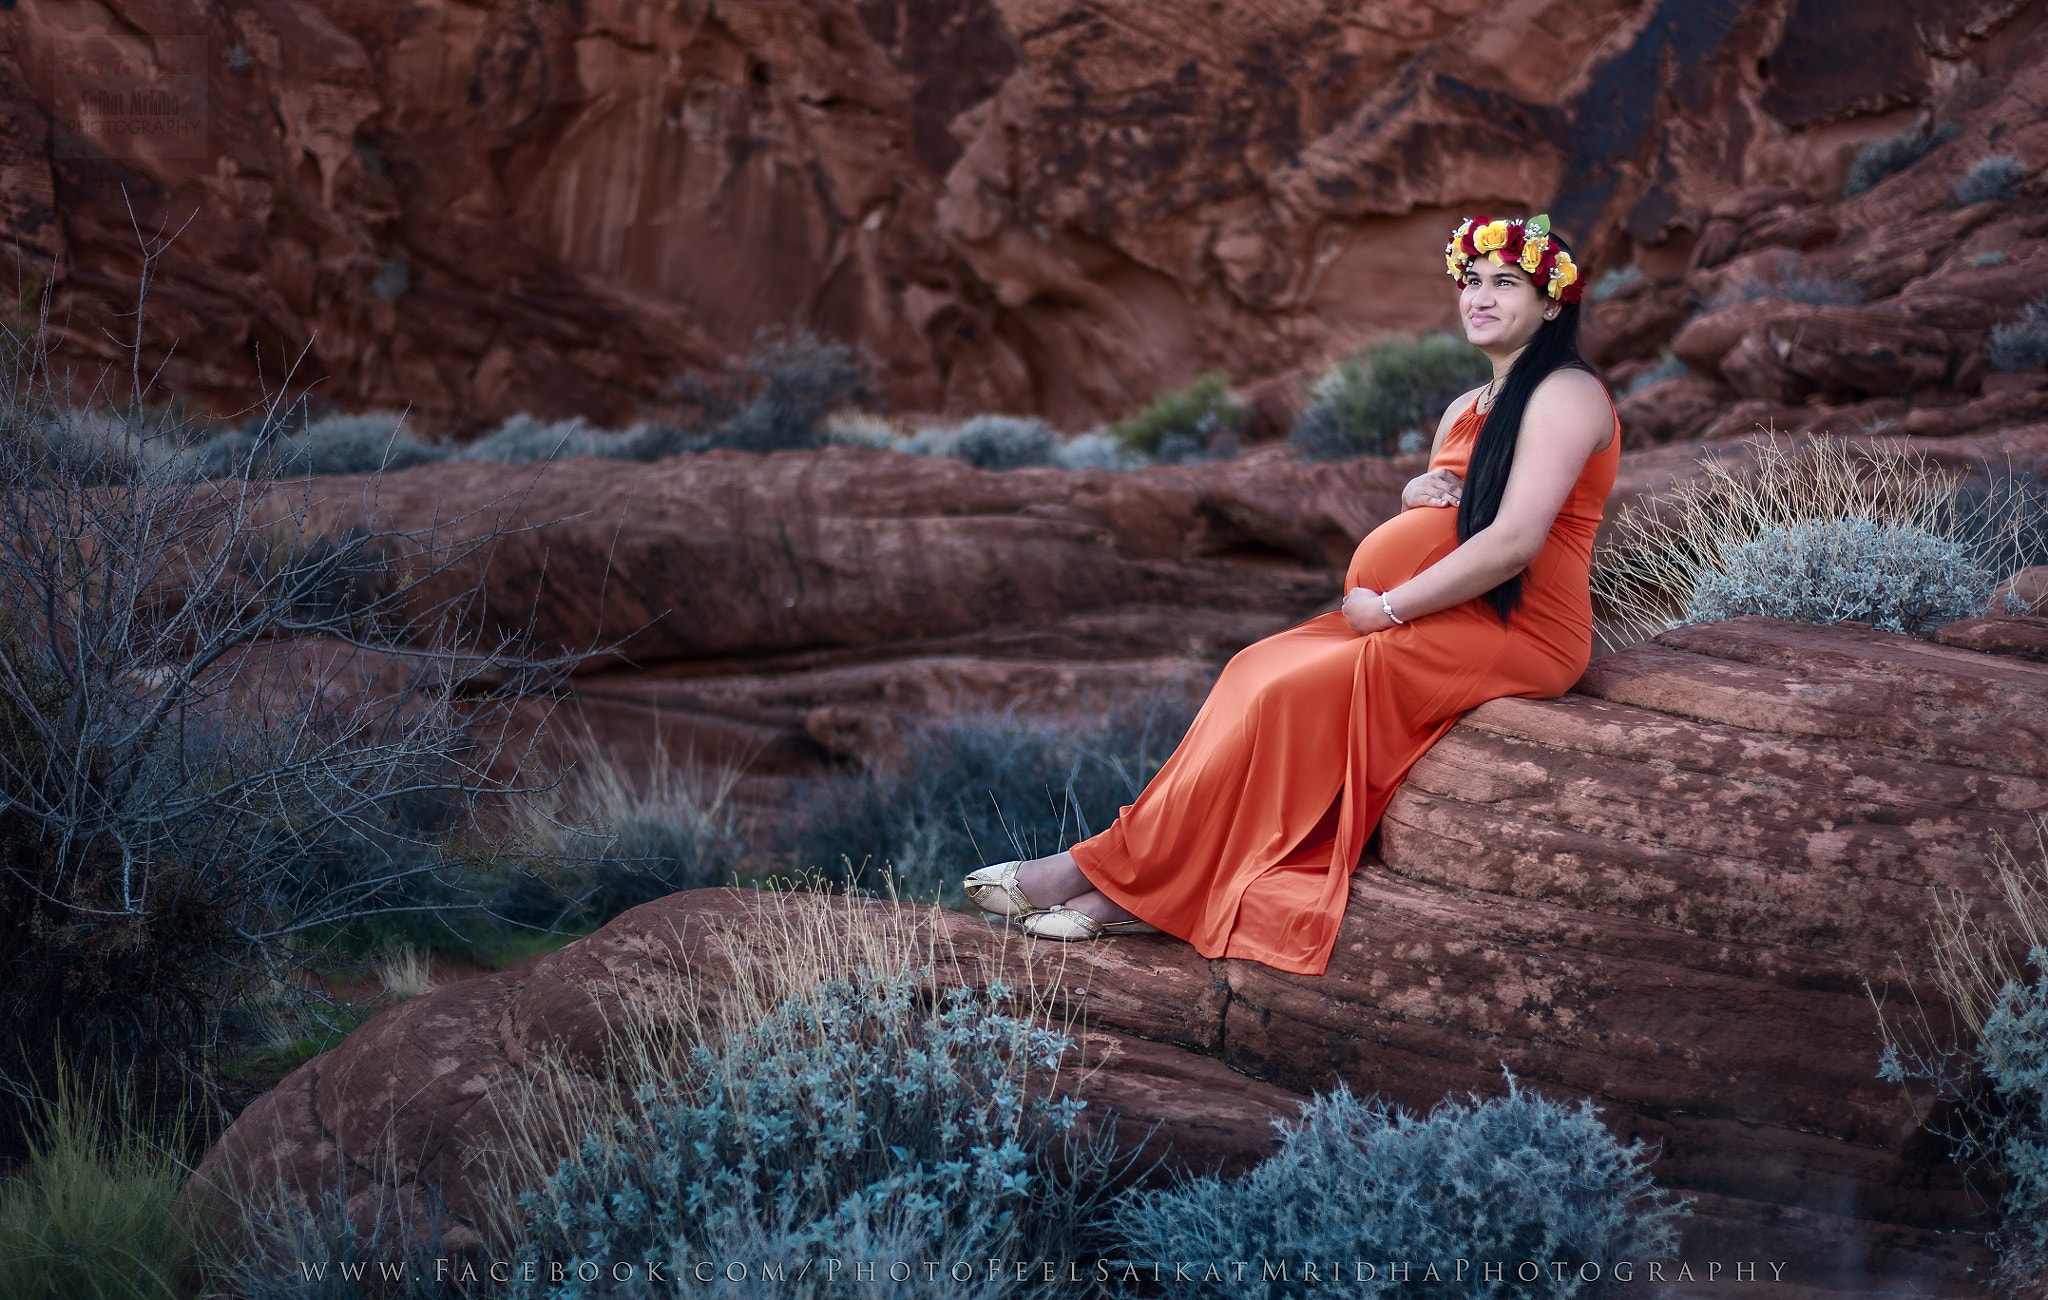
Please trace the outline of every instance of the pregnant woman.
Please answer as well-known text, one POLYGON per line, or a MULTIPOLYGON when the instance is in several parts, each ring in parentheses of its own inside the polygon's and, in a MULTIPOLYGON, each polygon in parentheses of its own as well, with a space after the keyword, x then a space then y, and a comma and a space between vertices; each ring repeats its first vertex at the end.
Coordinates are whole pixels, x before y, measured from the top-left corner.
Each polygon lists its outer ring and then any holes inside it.
POLYGON ((1400 780, 1465 711, 1495 697, 1557 697, 1579 679, 1591 655, 1590 551, 1618 465, 1620 424, 1606 391, 1578 353, 1579 269, 1543 217, 1464 221, 1446 249, 1466 338, 1492 359, 1493 381, 1455 400, 1439 422, 1427 471, 1405 486, 1402 512, 1369 533, 1350 561, 1342 607, 1248 646, 1229 661, 1178 748, 1133 803, 1103 832, 1051 857, 986 866, 966 877, 968 896, 987 912, 1017 917, 1032 936, 1065 940, 1164 930, 1210 957, 1246 958, 1299 974, 1323 974, 1337 937, 1353 869, 1400 780))

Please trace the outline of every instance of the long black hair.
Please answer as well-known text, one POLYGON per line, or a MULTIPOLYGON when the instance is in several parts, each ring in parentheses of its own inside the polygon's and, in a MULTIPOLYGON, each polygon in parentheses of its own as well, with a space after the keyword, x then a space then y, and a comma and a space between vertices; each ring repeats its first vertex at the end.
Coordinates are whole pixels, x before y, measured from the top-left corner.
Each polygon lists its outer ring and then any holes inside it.
MULTIPOLYGON (((1580 308, 1577 302, 1565 302, 1556 317, 1544 322, 1512 365, 1479 433, 1469 465, 1457 515, 1457 537, 1461 543, 1495 521, 1515 454, 1521 424, 1529 397, 1544 378, 1559 369, 1580 369, 1598 375, 1580 353, 1580 308)), ((1521 602, 1521 576, 1518 572, 1487 592, 1483 598, 1505 623, 1521 602)), ((1553 231, 1551 239, 1569 253, 1570 249, 1553 231)))

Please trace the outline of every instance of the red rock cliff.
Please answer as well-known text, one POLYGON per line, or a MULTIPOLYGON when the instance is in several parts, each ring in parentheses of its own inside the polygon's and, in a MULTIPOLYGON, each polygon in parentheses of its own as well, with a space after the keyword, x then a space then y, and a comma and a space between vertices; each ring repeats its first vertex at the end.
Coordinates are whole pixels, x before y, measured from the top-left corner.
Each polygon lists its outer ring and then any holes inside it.
POLYGON ((288 356, 341 407, 410 406, 423 426, 470 428, 517 410, 623 421, 663 396, 668 375, 745 351, 759 328, 802 322, 872 350, 894 404, 921 409, 1037 411, 1070 428, 1127 411, 1162 387, 1219 366, 1244 385, 1286 376, 1374 333, 1449 320, 1437 254, 1453 213, 1486 205, 1549 207, 1597 268, 1633 260, 1656 275, 1680 273, 1730 197, 1772 189, 1832 198, 1852 150, 1930 106, 1972 111, 2034 64, 2039 8, 2013 0, 1540 1, 1511 11, 1433 0, 1198 5, 1177 0, 720 0, 375 4, 354 0, 255 0, 239 5, 28 0, 0 14, 0 220, 36 275, 53 275, 75 349, 105 354, 101 325, 131 300, 136 243, 124 190, 145 230, 198 213, 160 269, 151 332, 157 352, 176 337, 172 389, 220 406, 252 394, 257 347, 273 381, 288 356), (81 132, 77 56, 93 31, 123 33, 122 51, 176 51, 195 60, 204 148, 99 144, 81 132))

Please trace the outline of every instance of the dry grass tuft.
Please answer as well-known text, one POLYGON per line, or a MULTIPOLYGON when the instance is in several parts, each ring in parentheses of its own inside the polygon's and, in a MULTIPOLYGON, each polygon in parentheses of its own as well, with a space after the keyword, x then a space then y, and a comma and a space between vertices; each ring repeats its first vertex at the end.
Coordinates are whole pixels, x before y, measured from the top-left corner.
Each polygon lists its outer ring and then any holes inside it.
POLYGON ((407 943, 386 956, 377 965, 375 973, 383 989, 397 1000, 402 1001, 425 992, 435 985, 427 955, 412 945, 407 943))
POLYGON ((2034 826, 2035 850, 2033 863, 2022 862, 2021 854, 2001 838, 1995 839, 1992 857, 2011 920, 1976 915, 1967 896, 1955 889, 1935 893, 1933 982, 1972 1036, 1979 1034, 2008 984, 2027 982, 2021 968, 2027 953, 2048 947, 2048 820, 2037 819, 2034 826))
POLYGON ((1874 524, 1913 528, 1987 552, 2026 547, 2029 538, 1984 535, 1986 527, 2013 533, 2042 530, 2042 522, 2017 511, 1997 517, 1958 508, 1968 474, 1938 466, 1902 444, 1876 443, 1861 445, 1829 435, 1794 441, 1768 429, 1728 454, 1704 460, 1702 473, 1667 494, 1627 505, 1615 516, 1613 538, 1596 556, 1592 586, 1608 641, 1617 645, 1648 638, 1675 625, 1705 577, 1722 572, 1728 552, 1768 530, 1808 521, 1867 520, 1874 524))

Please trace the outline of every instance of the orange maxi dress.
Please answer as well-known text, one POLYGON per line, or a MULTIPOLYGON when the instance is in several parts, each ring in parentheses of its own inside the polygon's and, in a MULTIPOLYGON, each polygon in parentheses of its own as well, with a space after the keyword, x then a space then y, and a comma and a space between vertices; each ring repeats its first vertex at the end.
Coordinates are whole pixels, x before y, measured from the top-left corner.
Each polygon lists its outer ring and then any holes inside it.
MULTIPOLYGON (((1607 446, 1591 455, 1522 581, 1522 604, 1506 626, 1480 598, 1366 636, 1353 632, 1340 612, 1328 612, 1248 646, 1229 661, 1179 746, 1141 793, 1104 831, 1071 847, 1074 862, 1100 891, 1136 917, 1188 942, 1206 957, 1248 958, 1291 973, 1322 975, 1335 945, 1353 870, 1400 780, 1465 711, 1493 698, 1560 696, 1580 678, 1592 653, 1592 616, 1589 581, 1593 541, 1617 471, 1621 438, 1618 415, 1607 446)), ((1385 592, 1456 549, 1456 508, 1416 506, 1377 526, 1356 548, 1344 584, 1385 592)), ((1429 465, 1465 475, 1483 419, 1474 407, 1458 416, 1429 465)))

